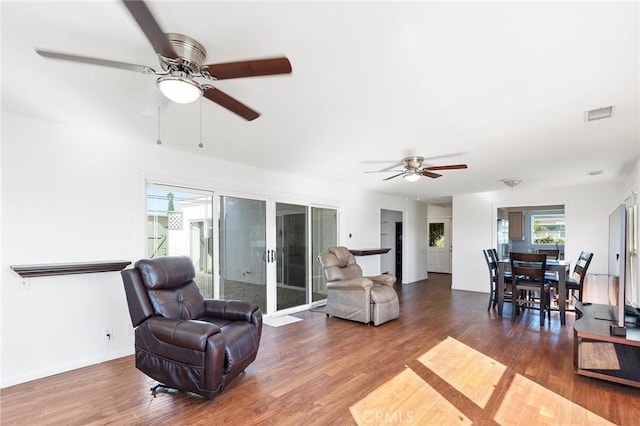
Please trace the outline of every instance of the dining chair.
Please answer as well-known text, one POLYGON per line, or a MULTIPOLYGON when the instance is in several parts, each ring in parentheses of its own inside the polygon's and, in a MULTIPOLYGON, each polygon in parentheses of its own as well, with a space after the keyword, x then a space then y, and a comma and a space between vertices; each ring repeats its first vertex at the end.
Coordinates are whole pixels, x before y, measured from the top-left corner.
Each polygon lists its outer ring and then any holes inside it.
POLYGON ((537 252, 543 254, 547 255, 547 260, 559 260, 560 250, 558 249, 538 249, 537 252))
MULTIPOLYGON (((565 283, 566 284, 567 296, 570 294, 579 301, 582 301, 584 283, 586 274, 593 257, 593 253, 582 251, 575 265, 572 275, 566 278, 565 283), (575 297, 575 292, 577 292, 577 297, 575 297)), ((557 291, 558 285, 558 279, 548 276, 547 279, 549 287, 557 291)), ((568 296, 565 300, 569 300, 568 296)))
POLYGON ((544 326, 545 316, 545 311, 550 320, 550 306, 549 287, 545 278, 547 256, 543 253, 511 253, 510 257, 513 287, 512 296, 512 320, 515 321, 519 314, 520 308, 532 309, 540 311, 540 326, 544 326))
MULTIPOLYGON (((484 249, 483 254, 489 270, 490 285, 489 302, 487 309, 495 308, 498 302, 498 260, 497 250, 493 248, 489 249, 484 249)), ((504 283, 505 281, 505 286, 510 288, 511 284, 512 276, 510 272, 505 272, 504 283)), ((505 297, 502 299, 507 302, 511 302, 510 292, 505 287, 505 297)))

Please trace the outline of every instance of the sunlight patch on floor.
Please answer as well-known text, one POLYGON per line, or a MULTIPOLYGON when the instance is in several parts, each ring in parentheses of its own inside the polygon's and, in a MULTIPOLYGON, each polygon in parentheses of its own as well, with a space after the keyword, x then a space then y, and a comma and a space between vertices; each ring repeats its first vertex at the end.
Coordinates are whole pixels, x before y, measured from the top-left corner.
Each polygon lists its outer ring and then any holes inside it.
POLYGON ((567 424, 576 425, 613 425, 615 424, 566 399, 530 380, 519 374, 516 374, 513 381, 494 418, 497 423, 504 425, 530 425, 534 424, 541 425, 563 425, 567 424))
POLYGON ((506 366, 450 337, 449 337, 418 358, 420 362, 480 407, 484 409, 495 388, 506 370, 506 366))
MULTIPOLYGON (((404 424, 472 424, 471 420, 409 367, 377 388, 348 409, 357 425, 404 424)), ((485 408, 508 367, 452 338, 448 337, 418 358, 420 362, 463 395, 481 408, 485 408)), ((512 382, 494 417, 495 422, 501 425, 614 425, 607 420, 543 387, 519 374, 515 374, 512 382)))
POLYGON ((358 425, 384 424, 417 424, 468 425, 472 423, 463 413, 458 410, 411 369, 406 369, 379 387, 357 403, 350 407, 350 412, 358 425))

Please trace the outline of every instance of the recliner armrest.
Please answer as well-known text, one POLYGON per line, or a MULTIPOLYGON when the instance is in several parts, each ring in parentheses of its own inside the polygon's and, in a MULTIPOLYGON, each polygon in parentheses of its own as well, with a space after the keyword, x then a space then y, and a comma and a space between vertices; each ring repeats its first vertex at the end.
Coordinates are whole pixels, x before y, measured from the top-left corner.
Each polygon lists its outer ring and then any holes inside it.
POLYGON ((396 282, 396 278, 395 275, 391 274, 381 274, 383 275, 374 276, 370 276, 366 277, 373 281, 374 283, 392 286, 396 282))
POLYGON ((373 284, 372 280, 366 277, 361 277, 348 280, 336 281, 327 282, 327 289, 362 289, 371 288, 373 284))
POLYGON ((205 316, 210 317, 215 317, 225 319, 232 321, 239 321, 256 322, 251 318, 257 315, 256 313, 259 309, 258 305, 244 301, 234 300, 221 300, 205 299, 205 316))
POLYGON ((213 335, 221 332, 220 328, 213 324, 204 321, 192 320, 174 320, 162 317, 152 317, 147 322, 150 331, 157 339, 170 344, 184 348, 193 350, 204 351, 208 338, 213 335))

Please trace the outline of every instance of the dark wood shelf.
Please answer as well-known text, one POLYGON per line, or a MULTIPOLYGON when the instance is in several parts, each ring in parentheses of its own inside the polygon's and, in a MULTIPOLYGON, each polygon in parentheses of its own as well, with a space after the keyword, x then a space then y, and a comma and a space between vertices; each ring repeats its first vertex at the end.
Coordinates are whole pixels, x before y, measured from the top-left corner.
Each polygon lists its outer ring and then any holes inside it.
POLYGON ((362 256, 375 255, 388 253, 391 249, 392 248, 371 248, 369 249, 350 249, 349 251, 355 256, 362 256))
MULTIPOLYGON (((609 333, 609 325, 614 322, 601 318, 608 318, 608 312, 610 308, 608 305, 596 304, 588 305, 578 302, 576 306, 577 318, 574 324, 574 369, 577 374, 623 384, 640 388, 640 328, 635 324, 627 324, 626 331, 626 336, 614 336, 609 333), (618 361, 614 368, 605 365, 593 366, 581 365, 581 344, 602 343, 611 345, 614 352, 608 355, 618 361)), ((604 355, 599 357, 605 359, 604 355)))
POLYGON ((25 265, 10 265, 11 269, 24 278, 33 277, 63 275, 106 272, 116 271, 120 271, 130 264, 130 261, 116 260, 118 261, 105 261, 89 262, 67 263, 37 264, 25 265))

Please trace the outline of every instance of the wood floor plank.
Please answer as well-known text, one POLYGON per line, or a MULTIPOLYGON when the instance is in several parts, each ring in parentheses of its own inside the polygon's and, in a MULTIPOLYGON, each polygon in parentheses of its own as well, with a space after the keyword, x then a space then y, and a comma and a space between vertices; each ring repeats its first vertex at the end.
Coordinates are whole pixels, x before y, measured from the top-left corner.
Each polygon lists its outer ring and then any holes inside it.
MULTIPOLYGON (((423 424, 437 424, 436 419, 422 415, 430 409, 429 402, 408 394, 404 400, 388 393, 402 394, 402 389, 385 385, 403 372, 408 371, 465 418, 476 424, 532 424, 521 421, 524 415, 535 416, 548 424, 587 424, 592 421, 605 421, 624 426, 637 424, 640 414, 640 389, 574 375, 572 362, 574 314, 568 314, 566 327, 560 326, 557 314, 553 312, 551 324, 540 327, 538 312, 525 312, 517 322, 510 321, 510 304, 505 304, 505 317, 499 317, 495 311, 487 311, 488 294, 451 290, 451 276, 431 273, 428 280, 396 286, 400 300, 400 318, 377 327, 327 317, 320 309, 293 314, 304 321, 276 327, 265 326, 257 360, 221 394, 211 401, 183 392, 159 393, 154 399, 148 390, 156 383, 135 369, 133 356, 129 356, 0 390, 0 422, 4 425, 173 425, 177 424, 292 425, 357 425, 350 408, 371 394, 382 395, 379 400, 394 399, 398 411, 411 412, 423 424), (453 385, 448 377, 459 369, 465 374, 463 357, 440 362, 448 372, 441 377, 417 359, 447 339, 505 366, 506 370, 490 394, 470 397, 453 385), (533 389, 537 396, 528 403, 533 389), (519 390, 521 379, 526 385, 519 390)), ((472 383, 481 382, 483 373, 468 370, 472 383)))

